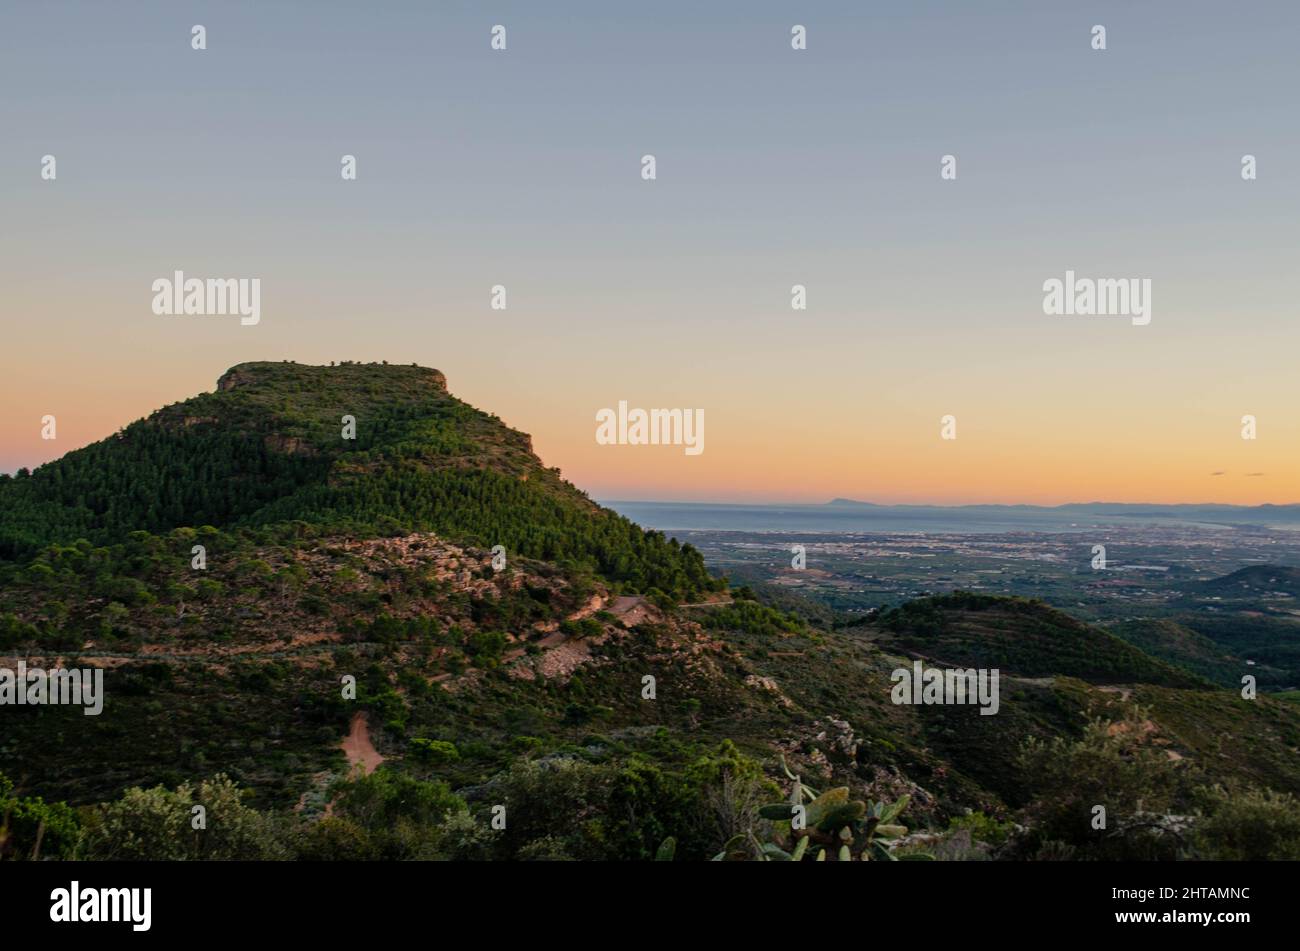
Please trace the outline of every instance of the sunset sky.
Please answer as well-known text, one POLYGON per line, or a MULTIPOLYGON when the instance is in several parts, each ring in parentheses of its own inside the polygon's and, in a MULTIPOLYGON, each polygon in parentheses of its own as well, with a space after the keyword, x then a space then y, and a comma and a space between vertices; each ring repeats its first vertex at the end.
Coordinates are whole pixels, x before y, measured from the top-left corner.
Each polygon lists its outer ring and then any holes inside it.
POLYGON ((0 8, 0 320, 0 472, 38 464, 105 436, 158 407, 210 389, 227 366, 253 360, 414 362, 443 370, 454 394, 532 434, 539 455, 597 498, 820 502, 839 495, 879 502, 1300 502, 1300 125, 1296 121, 1300 3, 992 3, 409 3, 383 11, 345 3, 9 3, 0 8), (241 327, 238 317, 160 317, 151 312, 151 282, 181 268, 188 276, 261 278, 261 324, 241 327), (1045 316, 1042 283, 1070 269, 1082 276, 1152 279, 1153 320, 1045 316), (595 413, 624 399, 633 407, 703 408, 706 450, 597 445, 595 413), (940 156, 957 155, 958 180, 940 181, 940 156), (790 286, 807 285, 808 310, 791 311, 790 286), (489 309, 491 285, 507 286, 508 310, 489 309), (358 181, 340 180, 342 155, 357 156, 358 181), (488 31, 505 24, 509 49, 493 53, 488 31), (657 181, 640 180, 642 154, 657 156, 657 181), (1107 51, 1090 49, 1091 25, 1107 26, 1107 51), (794 23, 808 27, 808 50, 789 48, 794 23), (1241 157, 1257 156, 1258 181, 1242 181, 1241 157), (189 48, 194 23, 207 26, 207 50, 189 48), (939 439, 944 414, 957 416, 958 439, 939 439), (58 439, 41 440, 43 415, 57 416, 58 439), (57 157, 57 180, 41 181, 43 155, 57 157), (1258 418, 1258 439, 1240 438, 1244 414, 1258 418))

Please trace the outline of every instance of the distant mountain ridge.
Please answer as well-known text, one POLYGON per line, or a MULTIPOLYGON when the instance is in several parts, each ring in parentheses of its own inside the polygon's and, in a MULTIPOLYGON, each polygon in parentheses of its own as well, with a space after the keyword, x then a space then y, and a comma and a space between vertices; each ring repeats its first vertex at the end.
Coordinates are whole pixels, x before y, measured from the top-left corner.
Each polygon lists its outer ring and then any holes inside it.
POLYGON ((1047 512, 1076 512, 1097 515, 1109 515, 1139 517, 1175 517, 1187 519, 1189 515, 1243 515, 1249 517, 1256 514, 1300 520, 1300 503, 1280 504, 1267 503, 1253 506, 1247 506, 1217 503, 1132 503, 1110 502, 1068 503, 1054 506, 990 503, 951 505, 923 504, 883 504, 844 498, 836 498, 824 504, 828 506, 865 507, 881 509, 970 510, 1021 510, 1047 512))

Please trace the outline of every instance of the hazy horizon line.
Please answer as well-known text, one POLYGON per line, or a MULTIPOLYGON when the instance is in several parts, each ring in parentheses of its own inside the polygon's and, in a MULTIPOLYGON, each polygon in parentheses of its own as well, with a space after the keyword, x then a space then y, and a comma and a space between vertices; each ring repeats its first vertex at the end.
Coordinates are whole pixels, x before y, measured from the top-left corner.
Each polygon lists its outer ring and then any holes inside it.
POLYGON ((968 508, 1018 508, 1053 509, 1088 506, 1122 506, 1250 509, 1300 507, 1300 502, 1269 502, 1253 504, 1206 502, 1105 501, 1097 500, 1082 502, 1078 501, 1050 504, 1011 502, 978 502, 956 503, 922 502, 873 502, 845 497, 837 497, 823 501, 761 501, 607 498, 592 496, 601 505, 642 504, 757 507, 827 507, 837 503, 884 508, 936 508, 945 509, 968 508))

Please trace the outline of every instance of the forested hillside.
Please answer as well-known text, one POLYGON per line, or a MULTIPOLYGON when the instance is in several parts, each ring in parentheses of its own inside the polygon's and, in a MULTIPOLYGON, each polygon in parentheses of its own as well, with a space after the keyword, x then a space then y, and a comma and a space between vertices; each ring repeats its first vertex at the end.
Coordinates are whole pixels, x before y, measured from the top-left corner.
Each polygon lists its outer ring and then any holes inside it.
POLYGON ((627 590, 684 598, 717 588, 698 554, 597 505, 534 456, 528 436, 451 396, 440 372, 419 367, 363 364, 317 367, 286 363, 242 363, 221 376, 217 390, 167 407, 108 438, 27 473, 0 477, 0 559, 25 560, 49 544, 85 540, 96 546, 122 540, 131 531, 161 532, 183 526, 254 530, 297 521, 356 536, 434 531, 446 538, 590 570, 627 590))

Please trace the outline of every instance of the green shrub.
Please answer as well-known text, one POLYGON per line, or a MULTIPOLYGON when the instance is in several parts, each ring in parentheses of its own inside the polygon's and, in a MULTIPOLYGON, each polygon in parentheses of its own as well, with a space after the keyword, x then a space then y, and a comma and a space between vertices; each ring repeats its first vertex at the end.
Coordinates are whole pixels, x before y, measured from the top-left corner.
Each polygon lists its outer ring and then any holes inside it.
POLYGON ((88 860, 272 860, 292 857, 281 829, 272 818, 243 804, 241 790, 227 777, 221 774, 194 787, 185 782, 173 791, 159 786, 147 790, 136 787, 127 790, 119 800, 95 807, 87 817, 79 855, 88 860), (195 828, 198 818, 194 807, 203 807, 202 828, 195 828))
POLYGON ((64 803, 46 803, 39 797, 18 797, 13 794, 13 783, 0 772, 0 859, 73 858, 80 831, 76 813, 64 803))
POLYGON ((1014 829, 1014 822, 1001 822, 978 811, 951 819, 949 827, 950 831, 968 830, 972 840, 984 842, 996 848, 1005 844, 1014 829))
POLYGON ((1206 807, 1210 812, 1195 824, 1191 837, 1193 850, 1200 858, 1231 861, 1286 860, 1300 860, 1300 802, 1293 795, 1266 790, 1250 789, 1240 792, 1230 792, 1219 786, 1205 792, 1206 807))
POLYGON ((414 738, 411 742, 411 747, 414 757, 421 762, 431 765, 442 765, 460 760, 460 754, 455 744, 445 741, 422 738, 414 738))

